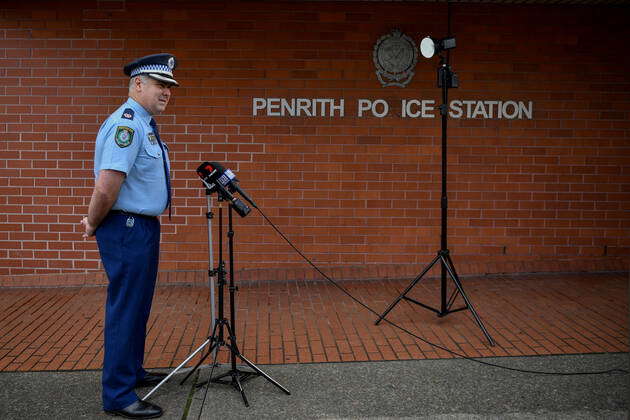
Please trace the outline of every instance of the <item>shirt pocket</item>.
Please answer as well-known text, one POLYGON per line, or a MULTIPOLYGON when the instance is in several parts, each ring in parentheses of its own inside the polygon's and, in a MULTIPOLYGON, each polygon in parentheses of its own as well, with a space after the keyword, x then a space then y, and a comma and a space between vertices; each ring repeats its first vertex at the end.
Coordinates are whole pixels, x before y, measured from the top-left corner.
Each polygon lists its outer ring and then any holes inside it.
POLYGON ((152 144, 149 142, 144 142, 143 147, 141 154, 142 157, 146 158, 161 159, 162 157, 162 152, 158 144, 152 144))

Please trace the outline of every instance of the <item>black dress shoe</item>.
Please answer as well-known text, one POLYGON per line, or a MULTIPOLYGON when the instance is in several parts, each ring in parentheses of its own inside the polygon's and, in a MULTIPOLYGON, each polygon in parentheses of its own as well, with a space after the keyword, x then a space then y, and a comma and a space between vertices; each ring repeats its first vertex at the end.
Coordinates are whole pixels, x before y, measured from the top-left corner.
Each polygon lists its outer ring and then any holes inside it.
POLYGON ((132 404, 120 410, 105 410, 105 413, 111 416, 119 416, 134 419, 144 419, 157 418, 162 416, 163 410, 158 406, 142 400, 138 400, 132 404))
POLYGON ((146 376, 141 380, 136 383, 136 387, 143 387, 154 386, 160 383, 167 375, 168 374, 160 373, 153 373, 147 372, 146 376))

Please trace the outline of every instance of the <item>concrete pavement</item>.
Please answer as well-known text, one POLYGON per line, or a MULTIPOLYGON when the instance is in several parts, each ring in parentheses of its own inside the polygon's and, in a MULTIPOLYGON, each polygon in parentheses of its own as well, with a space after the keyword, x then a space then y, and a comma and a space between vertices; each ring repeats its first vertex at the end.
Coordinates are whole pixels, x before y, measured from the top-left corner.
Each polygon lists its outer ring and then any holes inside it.
MULTIPOLYGON (((273 365, 258 365, 264 372, 291 391, 289 396, 262 377, 256 377, 243 384, 250 407, 245 407, 239 393, 230 385, 213 384, 207 389, 194 387, 194 382, 201 382, 209 376, 210 368, 205 366, 194 374, 183 387, 178 384, 187 372, 180 371, 148 399, 166 409, 163 419, 322 419, 393 418, 402 419, 627 419, 630 375, 617 373, 609 374, 563 376, 513 372, 460 359, 435 359, 402 361, 273 365)), ((89 419, 110 418, 101 411, 100 394, 100 371, 0 372, 0 419, 89 419)), ((487 358, 481 360, 515 368, 560 372, 588 372, 612 369, 630 370, 628 353, 604 353, 600 354, 487 358)), ((138 391, 141 398, 151 389, 145 388, 138 391)), ((225 371, 230 366, 222 365, 217 372, 225 371)))

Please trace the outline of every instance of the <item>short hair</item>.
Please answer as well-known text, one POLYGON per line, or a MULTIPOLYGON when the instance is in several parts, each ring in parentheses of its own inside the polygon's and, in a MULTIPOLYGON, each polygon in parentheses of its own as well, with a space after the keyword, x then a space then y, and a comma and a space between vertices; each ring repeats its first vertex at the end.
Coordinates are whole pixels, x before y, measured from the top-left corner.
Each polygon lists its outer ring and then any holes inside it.
POLYGON ((131 91, 134 85, 134 81, 136 78, 140 78, 142 83, 142 84, 146 84, 148 82, 149 76, 142 74, 141 74, 130 78, 129 85, 129 91, 131 91))

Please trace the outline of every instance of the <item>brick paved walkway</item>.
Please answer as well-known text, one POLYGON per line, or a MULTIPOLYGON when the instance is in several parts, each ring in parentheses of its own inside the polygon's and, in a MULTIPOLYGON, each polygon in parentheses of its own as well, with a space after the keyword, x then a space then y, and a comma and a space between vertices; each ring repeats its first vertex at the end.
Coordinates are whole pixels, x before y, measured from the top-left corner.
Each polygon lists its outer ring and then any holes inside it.
MULTIPOLYGON (((463 278, 464 288, 497 345, 490 347, 469 311, 460 311, 439 319, 433 312, 403 301, 386 317, 426 339, 459 353, 474 357, 616 352, 628 352, 628 275, 614 273, 463 278)), ((325 281, 309 282, 273 282, 240 284, 237 296, 237 318, 236 333, 241 351, 254 363, 265 364, 440 358, 456 357, 443 350, 437 349, 386 324, 374 325, 376 317, 345 296, 341 291, 325 281)), ((102 361, 102 339, 104 287, 83 287, 79 288, 0 288, 0 371, 28 371, 100 369, 102 361)), ((164 285, 157 288, 148 336, 146 367, 175 367, 206 339, 210 331, 209 289, 201 286, 164 285)), ((346 282, 340 283, 360 300, 381 313, 406 286, 410 280, 346 282)), ((437 279, 425 279, 413 289, 409 296, 435 307, 439 306, 439 285, 437 279)))

